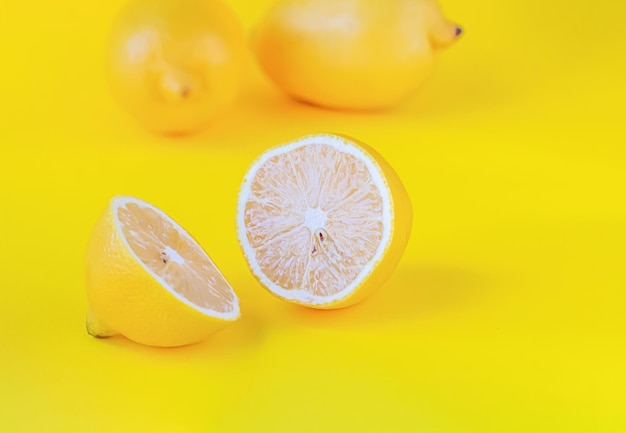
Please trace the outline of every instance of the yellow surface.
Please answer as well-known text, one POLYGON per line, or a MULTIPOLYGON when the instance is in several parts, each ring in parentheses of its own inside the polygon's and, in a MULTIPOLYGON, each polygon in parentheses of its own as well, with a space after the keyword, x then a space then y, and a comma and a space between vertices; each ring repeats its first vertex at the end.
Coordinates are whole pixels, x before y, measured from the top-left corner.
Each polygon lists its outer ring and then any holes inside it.
MULTIPOLYGON (((186 139, 160 138, 142 130, 114 105, 104 84, 101 63, 106 30, 120 2, 40 1, 3 3, 0 14, 1 95, 0 114, 0 197, 2 201, 0 264, 0 432, 251 432, 375 431, 380 432, 626 432, 626 321, 624 317, 626 278, 626 177, 624 1, 448 0, 443 5, 448 16, 464 25, 466 36, 443 55, 437 73, 420 95, 393 112, 376 115, 334 113, 294 103, 277 94, 253 68, 239 103, 203 133, 186 139), (365 303, 344 311, 309 311, 279 302, 259 287, 248 272, 236 242, 234 219, 238 185, 251 160, 267 147, 311 132, 334 131, 352 135, 378 148, 404 180, 415 207, 414 233, 400 268, 388 284, 365 303), (210 253, 240 294, 243 319, 203 344, 172 350, 145 348, 123 339, 95 340, 84 331, 85 298, 82 261, 90 230, 109 198, 116 194, 133 194, 156 204, 187 228, 210 253)), ((249 27, 269 2, 229 1, 249 27)))

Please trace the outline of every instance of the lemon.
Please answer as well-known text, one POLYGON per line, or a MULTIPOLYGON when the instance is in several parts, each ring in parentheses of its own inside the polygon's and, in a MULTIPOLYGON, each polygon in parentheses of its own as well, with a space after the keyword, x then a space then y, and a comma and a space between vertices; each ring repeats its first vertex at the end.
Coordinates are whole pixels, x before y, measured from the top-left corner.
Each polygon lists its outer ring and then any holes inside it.
POLYGON ((338 109, 371 110, 392 107, 410 96, 430 75, 434 65, 437 51, 453 43, 461 33, 460 27, 447 20, 435 0, 283 0, 270 9, 254 31, 252 39, 253 48, 260 67, 280 89, 297 99, 325 107, 338 109))
POLYGON ((238 298, 225 278, 200 245, 177 223, 156 207, 133 197, 114 197, 104 211, 95 226, 88 244, 85 263, 88 306, 87 329, 92 336, 103 337, 121 334, 132 340, 146 345, 167 347, 191 344, 202 340, 240 317, 238 298))
POLYGON ((309 307, 325 309, 345 307, 359 302, 385 283, 400 261, 410 236, 412 221, 412 206, 403 184, 391 166, 371 147, 352 138, 327 134, 319 134, 301 138, 267 151, 254 162, 246 174, 239 193, 237 219, 238 239, 251 272, 268 291, 279 298, 309 307))
POLYGON ((115 21, 109 39, 107 57, 107 67, 109 82, 114 98, 131 116, 148 129, 166 134, 179 134, 197 131, 211 122, 214 117, 231 105, 236 98, 240 88, 246 51, 245 33, 235 14, 219 0, 134 0, 125 6, 115 21))

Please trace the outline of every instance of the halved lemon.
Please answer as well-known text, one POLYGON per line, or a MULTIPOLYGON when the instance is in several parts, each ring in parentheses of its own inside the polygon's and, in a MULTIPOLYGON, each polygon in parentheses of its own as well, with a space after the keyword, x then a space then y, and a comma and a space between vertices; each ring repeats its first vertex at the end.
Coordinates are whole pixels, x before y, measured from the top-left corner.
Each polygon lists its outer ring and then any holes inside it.
POLYGON ((372 148, 351 138, 337 135, 320 134, 304 137, 267 151, 252 165, 244 179, 239 195, 237 219, 238 238, 251 272, 266 289, 283 300, 315 308, 338 308, 351 305, 363 299, 386 281, 399 263, 409 238, 412 224, 412 207, 404 186, 391 166, 372 148))
POLYGON ((87 330, 92 336, 103 337, 121 334, 132 340, 146 345, 170 347, 198 342, 240 316, 238 298, 228 282, 201 246, 177 223, 156 207, 133 197, 114 197, 96 224, 88 245, 86 257, 86 284, 89 309, 87 320, 87 330))

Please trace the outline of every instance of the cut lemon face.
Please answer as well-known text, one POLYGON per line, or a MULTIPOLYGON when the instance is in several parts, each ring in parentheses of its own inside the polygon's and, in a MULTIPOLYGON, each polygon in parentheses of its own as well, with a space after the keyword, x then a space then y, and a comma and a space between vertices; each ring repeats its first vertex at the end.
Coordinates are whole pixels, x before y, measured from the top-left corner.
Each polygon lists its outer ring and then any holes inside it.
POLYGON ((401 258, 410 235, 412 219, 412 210, 409 198, 398 176, 385 160, 372 148, 351 138, 333 135, 312 135, 272 149, 263 154, 250 168, 243 182, 238 201, 238 238, 251 272, 266 289, 283 300, 315 308, 337 308, 351 305, 363 299, 390 277, 401 258))
POLYGON ((119 334, 143 344, 157 346, 179 346, 198 342, 240 316, 238 298, 225 278, 204 250, 181 226, 156 207, 135 198, 127 197, 114 197, 94 228, 87 250, 86 261, 86 283, 89 306, 87 329, 92 336, 103 337, 119 334))

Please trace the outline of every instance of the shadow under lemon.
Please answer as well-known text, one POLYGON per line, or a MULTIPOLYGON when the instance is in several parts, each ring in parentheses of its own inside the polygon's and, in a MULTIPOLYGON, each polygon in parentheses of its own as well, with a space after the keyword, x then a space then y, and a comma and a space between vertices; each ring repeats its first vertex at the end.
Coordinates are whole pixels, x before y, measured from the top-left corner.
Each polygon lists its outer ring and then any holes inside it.
POLYGON ((147 354, 167 354, 168 357, 186 359, 194 355, 199 355, 204 358, 209 353, 212 359, 218 360, 222 359, 226 360, 253 350, 260 346, 265 338, 267 327, 264 320, 253 312, 246 312, 244 317, 209 336, 204 340, 193 344, 171 348, 147 346, 133 341, 121 335, 100 339, 96 339, 87 335, 95 344, 104 344, 128 351, 147 354))
POLYGON ((167 353, 175 358, 197 355, 204 357, 208 355, 216 360, 238 356, 258 349, 275 328, 288 328, 292 330, 318 328, 343 330, 420 322, 434 317, 445 316, 451 312, 470 309, 484 298, 494 283, 489 277, 470 270, 436 265, 421 265, 400 267, 389 281, 363 302, 351 307, 334 310, 318 310, 287 303, 271 295, 250 278, 233 281, 241 300, 242 317, 201 342, 176 348, 162 348, 140 345, 120 335, 93 342, 141 353, 167 353))
MULTIPOLYGON (((236 101, 219 113, 203 128, 193 133, 181 135, 159 135, 144 131, 143 135, 165 146, 212 148, 238 152, 257 149, 282 142, 292 136, 305 135, 318 131, 357 132, 372 126, 393 128, 397 121, 409 118, 418 125, 453 119, 485 111, 490 112, 510 105, 524 95, 527 85, 506 72, 497 76, 484 70, 483 64, 475 63, 467 64, 462 61, 441 64, 431 78, 405 100, 393 108, 374 110, 350 110, 328 109, 294 99, 276 88, 263 77, 256 76, 244 85, 236 101)), ((136 130, 136 134, 142 134, 139 126, 132 126, 129 118, 125 130, 130 127, 136 130)))
POLYGON ((421 124, 426 125, 500 109, 509 106, 524 93, 512 83, 507 84, 503 79, 497 80, 485 74, 477 79, 478 73, 461 76, 443 70, 403 102, 394 107, 382 110, 358 111, 327 109, 294 99, 264 83, 245 89, 235 105, 199 133, 184 137, 184 142, 191 146, 223 145, 231 141, 237 141, 235 146, 223 146, 235 151, 254 150, 270 144, 279 144, 292 136, 305 135, 318 131, 333 131, 356 134, 373 127, 394 129, 399 120, 411 119, 416 128, 421 124))
POLYGON ((364 301, 352 307, 335 310, 317 310, 284 303, 279 314, 275 314, 274 321, 276 326, 299 326, 319 328, 354 328, 421 321, 430 317, 446 315, 451 312, 470 308, 486 295, 493 283, 487 276, 465 269, 432 265, 420 265, 400 267, 389 281, 364 301))

